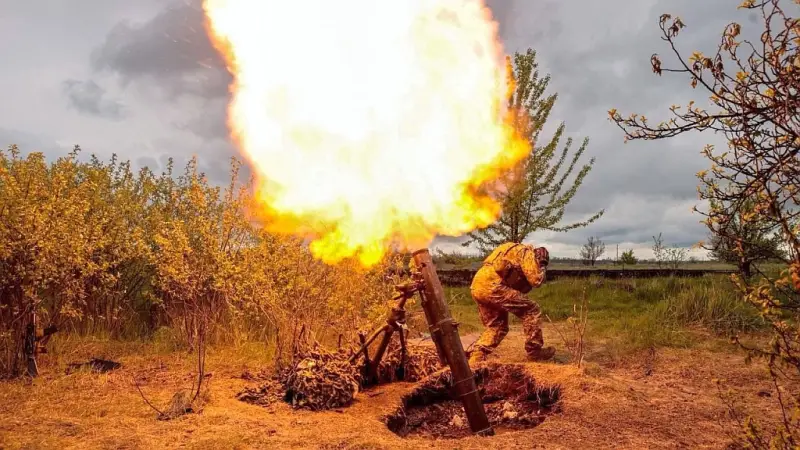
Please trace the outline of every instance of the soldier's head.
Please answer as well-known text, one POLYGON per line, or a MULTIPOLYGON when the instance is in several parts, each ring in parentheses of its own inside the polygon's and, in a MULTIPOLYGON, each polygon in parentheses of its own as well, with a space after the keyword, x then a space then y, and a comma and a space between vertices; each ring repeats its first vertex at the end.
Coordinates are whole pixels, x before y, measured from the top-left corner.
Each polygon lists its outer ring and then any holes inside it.
POLYGON ((534 250, 534 255, 538 264, 546 268, 549 264, 549 254, 548 250, 544 247, 535 247, 534 250))

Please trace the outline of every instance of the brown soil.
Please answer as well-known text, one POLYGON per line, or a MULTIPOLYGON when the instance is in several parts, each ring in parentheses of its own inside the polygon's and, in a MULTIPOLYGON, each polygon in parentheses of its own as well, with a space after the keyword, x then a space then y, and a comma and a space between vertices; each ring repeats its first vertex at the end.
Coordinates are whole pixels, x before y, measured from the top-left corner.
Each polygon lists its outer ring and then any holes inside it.
MULTIPOLYGON (((645 352, 615 366, 602 367, 592 364, 580 369, 563 362, 564 349, 559 348, 556 362, 526 363, 520 334, 515 329, 502 344, 493 360, 521 364, 537 383, 561 386, 561 408, 537 426, 523 430, 500 429, 495 436, 486 438, 471 436, 460 439, 430 439, 419 435, 399 436, 387 428, 384 418, 396 412, 404 397, 416 387, 413 383, 397 382, 358 392, 350 407, 318 412, 294 409, 281 401, 266 408, 237 400, 235 395, 246 387, 256 387, 264 382, 250 375, 260 368, 252 364, 252 357, 209 351, 207 368, 210 373, 209 396, 200 413, 187 414, 170 421, 159 421, 135 389, 134 380, 140 384, 145 395, 157 406, 167 406, 176 391, 192 386, 194 362, 189 355, 145 355, 140 348, 121 349, 102 356, 121 362, 121 368, 103 374, 84 370, 66 376, 49 354, 41 360, 42 376, 31 384, 23 381, 0 383, 0 448, 5 449, 150 449, 154 448, 241 449, 281 448, 358 449, 458 448, 462 449, 519 448, 715 448, 726 448, 736 427, 719 395, 714 379, 722 378, 724 389, 730 389, 741 406, 769 426, 777 417, 777 395, 760 363, 745 366, 743 354, 715 349, 659 349, 653 354, 645 352)), ((68 361, 85 360, 98 353, 97 348, 73 349, 68 361)), ((558 338, 549 327, 545 329, 545 341, 558 346, 558 338)))
MULTIPOLYGON (((536 382, 523 365, 493 363, 474 368, 474 376, 488 418, 495 431, 518 430, 532 428, 542 423, 547 415, 558 411, 561 391, 560 386, 548 386, 536 382)), ((388 429, 401 436, 416 435, 432 438, 463 438, 472 434, 461 402, 454 398, 452 376, 448 369, 425 380, 402 398, 400 407, 385 419, 388 429)))

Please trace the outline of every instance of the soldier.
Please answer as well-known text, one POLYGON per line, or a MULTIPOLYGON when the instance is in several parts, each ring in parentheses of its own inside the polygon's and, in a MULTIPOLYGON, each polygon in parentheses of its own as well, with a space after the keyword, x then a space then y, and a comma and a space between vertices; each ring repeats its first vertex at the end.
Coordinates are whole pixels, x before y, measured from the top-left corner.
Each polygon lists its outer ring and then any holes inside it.
POLYGON ((530 245, 514 243, 505 243, 497 248, 485 259, 483 264, 476 274, 471 285, 471 294, 478 307, 481 320, 486 329, 475 343, 475 347, 470 356, 470 363, 482 362, 500 343, 509 331, 508 314, 511 313, 522 319, 525 336, 525 350, 530 360, 538 361, 551 359, 555 353, 554 347, 543 347, 543 338, 540 323, 541 310, 538 304, 526 298, 525 294, 535 287, 539 287, 544 281, 550 253, 543 247, 534 248, 530 245))

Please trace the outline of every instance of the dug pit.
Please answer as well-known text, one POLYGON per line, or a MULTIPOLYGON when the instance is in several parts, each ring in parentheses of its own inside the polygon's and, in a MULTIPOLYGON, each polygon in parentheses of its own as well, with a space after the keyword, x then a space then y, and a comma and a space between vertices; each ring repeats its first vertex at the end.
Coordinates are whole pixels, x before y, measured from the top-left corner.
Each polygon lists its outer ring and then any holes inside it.
MULTIPOLYGON (((472 370, 489 420, 496 432, 534 428, 543 422, 548 415, 559 411, 561 390, 560 385, 547 385, 537 382, 522 365, 493 363, 479 366, 472 370)), ((452 376, 448 369, 429 377, 402 398, 400 407, 384 419, 389 430, 402 437, 414 435, 431 438, 460 438, 472 435, 461 403, 455 396, 452 389, 452 376)))

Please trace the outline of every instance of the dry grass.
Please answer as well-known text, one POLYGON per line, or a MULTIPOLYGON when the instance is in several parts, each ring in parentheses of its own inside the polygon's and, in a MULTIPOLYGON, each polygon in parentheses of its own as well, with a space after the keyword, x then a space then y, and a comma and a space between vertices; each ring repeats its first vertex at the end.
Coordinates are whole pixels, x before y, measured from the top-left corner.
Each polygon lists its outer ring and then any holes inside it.
MULTIPOLYGON (((241 378, 244 369, 255 373, 266 363, 241 356, 242 350, 209 351, 207 366, 211 375, 209 400, 201 414, 189 414, 170 421, 159 421, 134 388, 133 380, 139 380, 145 393, 158 405, 166 405, 176 390, 192 386, 194 361, 186 354, 149 352, 138 346, 103 352, 101 343, 93 343, 76 350, 75 360, 96 356, 113 356, 125 366, 108 374, 77 373, 65 376, 56 360, 43 361, 43 377, 30 384, 20 381, 0 384, 0 449, 92 448, 141 449, 158 448, 452 448, 455 442, 396 437, 380 420, 399 406, 400 398, 412 388, 408 383, 395 383, 360 394, 352 407, 326 412, 292 411, 288 405, 280 404, 265 408, 235 400, 235 393, 258 382, 241 378)), ((776 411, 769 381, 760 368, 742 365, 743 356, 735 353, 715 351, 713 345, 686 349, 662 349, 637 355, 615 368, 601 367, 591 361, 591 346, 584 369, 557 363, 526 365, 536 379, 563 386, 563 410, 534 429, 503 433, 488 439, 472 437, 457 441, 458 448, 514 448, 538 443, 548 448, 722 448, 731 440, 727 432, 733 424, 725 418, 725 407, 717 394, 713 378, 725 378, 750 412, 776 411)), ((521 336, 514 329, 495 354, 504 362, 525 362, 521 336)), ((548 326, 545 339, 558 345, 555 332, 548 326)), ((567 349, 559 348, 559 357, 567 349)))

